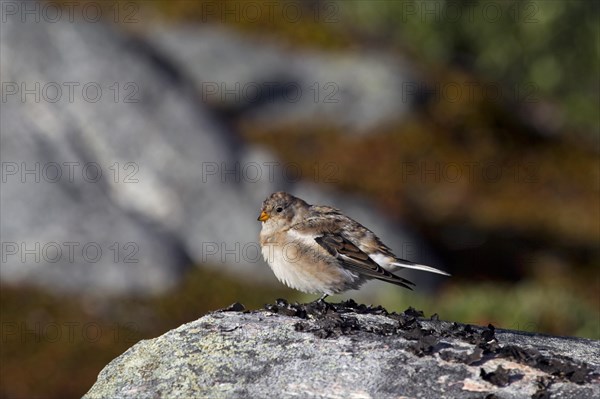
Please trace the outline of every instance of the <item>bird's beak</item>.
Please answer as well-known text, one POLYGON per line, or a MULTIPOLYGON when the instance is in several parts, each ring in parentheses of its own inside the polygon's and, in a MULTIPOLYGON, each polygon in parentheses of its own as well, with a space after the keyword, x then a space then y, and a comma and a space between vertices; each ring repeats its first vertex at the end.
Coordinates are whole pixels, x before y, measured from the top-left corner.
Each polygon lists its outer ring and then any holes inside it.
POLYGON ((268 214, 264 211, 263 210, 257 220, 263 222, 264 222, 270 218, 269 214, 268 214))

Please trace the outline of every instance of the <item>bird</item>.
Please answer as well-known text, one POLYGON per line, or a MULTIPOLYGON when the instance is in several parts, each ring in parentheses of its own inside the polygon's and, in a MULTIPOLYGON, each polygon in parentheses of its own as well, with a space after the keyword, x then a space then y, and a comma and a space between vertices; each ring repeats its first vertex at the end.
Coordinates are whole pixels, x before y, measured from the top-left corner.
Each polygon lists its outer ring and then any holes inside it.
POLYGON ((279 281, 291 288, 310 294, 322 294, 317 301, 322 302, 330 295, 342 293, 349 290, 358 289, 367 281, 375 279, 390 283, 412 290, 413 282, 392 273, 407 268, 450 276, 445 271, 399 258, 371 230, 344 214, 337 208, 321 205, 310 205, 305 201, 286 192, 280 191, 273 193, 263 201, 258 220, 262 223, 259 239, 262 255, 279 281))

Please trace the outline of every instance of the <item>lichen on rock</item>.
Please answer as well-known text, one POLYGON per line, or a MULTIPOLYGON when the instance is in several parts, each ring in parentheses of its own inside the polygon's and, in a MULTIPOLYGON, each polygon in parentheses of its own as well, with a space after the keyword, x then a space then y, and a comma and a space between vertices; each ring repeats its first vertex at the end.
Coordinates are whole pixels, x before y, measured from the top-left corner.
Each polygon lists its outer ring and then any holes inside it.
POLYGON ((280 299, 261 310, 247 312, 240 303, 181 326, 157 338, 140 342, 106 366, 85 398, 222 397, 392 397, 405 396, 470 398, 494 395, 505 398, 545 397, 549 395, 584 398, 600 397, 600 379, 599 342, 585 339, 542 336, 533 334, 440 321, 437 317, 425 318, 423 313, 410 308, 402 313, 389 313, 384 308, 360 305, 351 300, 336 304, 317 302, 306 304, 292 304, 280 299))

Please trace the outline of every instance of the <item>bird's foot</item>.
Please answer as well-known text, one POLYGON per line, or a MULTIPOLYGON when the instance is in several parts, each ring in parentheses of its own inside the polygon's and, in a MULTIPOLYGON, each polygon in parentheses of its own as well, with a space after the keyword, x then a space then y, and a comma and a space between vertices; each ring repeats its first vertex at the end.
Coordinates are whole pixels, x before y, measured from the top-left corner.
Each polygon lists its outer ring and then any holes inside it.
POLYGON ((325 298, 326 298, 330 295, 326 294, 323 294, 320 298, 313 302, 320 303, 328 303, 326 302, 325 302, 325 298))

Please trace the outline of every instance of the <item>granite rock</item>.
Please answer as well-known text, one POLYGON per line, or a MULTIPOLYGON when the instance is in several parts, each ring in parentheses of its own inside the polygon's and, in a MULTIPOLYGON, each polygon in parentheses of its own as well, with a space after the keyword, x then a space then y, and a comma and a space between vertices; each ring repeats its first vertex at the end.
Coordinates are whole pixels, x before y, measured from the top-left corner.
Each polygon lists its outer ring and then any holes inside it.
POLYGON ((409 397, 473 398, 489 397, 512 398, 570 397, 591 398, 600 396, 600 342, 585 339, 547 336, 485 327, 476 327, 441 321, 436 317, 428 318, 411 308, 400 314, 389 313, 383 308, 358 305, 351 300, 340 304, 313 303, 305 305, 289 304, 283 299, 263 310, 247 312, 238 304, 219 312, 214 312, 153 339, 139 342, 105 367, 85 398, 223 397, 281 397, 376 398, 409 397))

